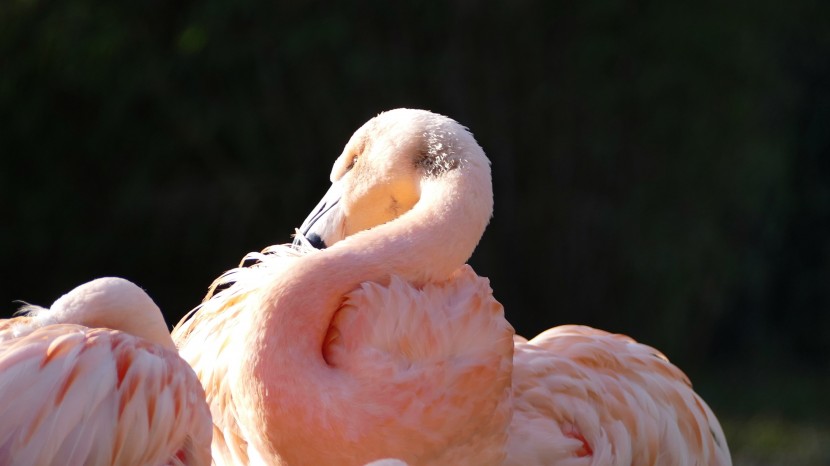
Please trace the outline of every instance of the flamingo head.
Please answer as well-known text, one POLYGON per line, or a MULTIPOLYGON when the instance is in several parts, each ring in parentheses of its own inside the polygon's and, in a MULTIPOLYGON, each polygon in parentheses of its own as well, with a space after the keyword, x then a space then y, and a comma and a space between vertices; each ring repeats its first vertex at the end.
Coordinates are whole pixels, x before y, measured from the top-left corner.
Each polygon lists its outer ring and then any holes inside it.
POLYGON ((331 174, 331 187, 302 225, 298 233, 319 249, 330 246, 351 235, 391 221, 411 210, 421 199, 425 183, 432 182, 462 166, 476 168, 486 176, 489 200, 484 215, 488 221, 492 211, 492 194, 489 190, 489 161, 468 130, 453 119, 424 110, 396 109, 384 112, 371 119, 355 132, 334 164, 331 174))

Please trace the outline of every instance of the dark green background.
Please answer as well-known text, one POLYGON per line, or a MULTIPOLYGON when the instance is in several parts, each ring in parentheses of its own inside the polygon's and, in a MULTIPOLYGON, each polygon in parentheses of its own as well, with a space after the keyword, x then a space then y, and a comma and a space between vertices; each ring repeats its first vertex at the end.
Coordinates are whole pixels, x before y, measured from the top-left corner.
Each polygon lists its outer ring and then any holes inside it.
POLYGON ((7 314, 17 309, 16 298, 45 306, 76 285, 102 275, 121 275, 145 287, 165 312, 171 325, 198 302, 214 277, 236 264, 245 252, 286 241, 326 189, 329 167, 355 128, 382 110, 403 106, 428 109, 451 116, 469 127, 494 163, 495 217, 471 263, 488 278, 518 332, 529 337, 554 324, 583 323, 630 335, 661 350, 686 371, 722 420, 738 464, 830 464, 830 224, 830 3, 818 0, 794 2, 699 2, 541 1, 365 2, 351 6, 269 1, 142 2, 10 0, 0 3, 0 263, 4 269, 0 300, 7 314))

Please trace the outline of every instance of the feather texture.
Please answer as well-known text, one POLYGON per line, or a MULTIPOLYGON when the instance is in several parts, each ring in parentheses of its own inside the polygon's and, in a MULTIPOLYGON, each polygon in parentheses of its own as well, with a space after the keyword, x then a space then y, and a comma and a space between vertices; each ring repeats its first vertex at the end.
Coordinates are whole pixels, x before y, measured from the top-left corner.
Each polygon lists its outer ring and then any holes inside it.
MULTIPOLYGON (((374 458, 396 455, 412 464, 499 464, 504 458, 504 445, 509 422, 510 374, 513 329, 503 317, 503 307, 493 299, 487 280, 479 277, 466 266, 444 282, 414 287, 394 275, 386 283, 366 282, 345 296, 332 321, 322 351, 328 366, 324 385, 311 386, 296 384, 297 374, 281 373, 279 408, 287 413, 278 429, 286 445, 283 460, 290 464, 363 464, 374 458)), ((174 329, 174 337, 204 385, 214 420, 213 456, 216 464, 243 464, 264 456, 251 443, 254 433, 244 425, 245 398, 235 394, 234 385, 240 376, 238 358, 244 357, 244 335, 249 334, 247 315, 255 313, 269 282, 276 279, 296 259, 298 251, 290 246, 273 246, 267 254, 249 255, 244 262, 256 257, 257 265, 233 270, 217 280, 216 287, 232 284, 204 302, 193 316, 174 329)), ((274 350, 290 352, 291 347, 274 350)))
MULTIPOLYGON (((209 463, 210 419, 203 392, 193 371, 172 349, 172 341, 165 347, 138 336, 117 330, 56 322, 56 316, 47 308, 29 308, 30 315, 3 321, 0 325, 0 420, 0 464, 137 465, 204 465, 209 463)), ((93 283, 75 290, 73 316, 83 314, 85 307, 100 305, 101 293, 107 294, 106 286, 129 287, 119 279, 107 279, 109 284, 93 283), (79 296, 95 285, 97 297, 79 296)), ((164 325, 158 309, 128 305, 133 312, 155 312, 164 325)))
POLYGON ((451 118, 420 110, 396 109, 373 117, 354 134, 333 166, 330 189, 300 228, 296 245, 275 246, 247 257, 242 266, 218 278, 202 305, 174 330, 173 336, 205 386, 214 419, 214 460, 219 464, 259 463, 291 465, 314 464, 361 465, 379 458, 398 458, 410 465, 729 465, 729 451, 717 420, 680 371, 657 351, 623 336, 579 326, 556 327, 529 341, 514 334, 487 282, 466 265, 489 220, 493 206, 489 161, 470 133, 451 118))
POLYGON ((553 464, 576 465, 726 465, 731 463, 724 436, 717 419, 705 403, 693 390, 687 377, 658 351, 622 335, 616 335, 588 327, 567 325, 549 329, 530 341, 516 343, 513 382, 514 410, 511 426, 508 465, 546 465, 553 464))

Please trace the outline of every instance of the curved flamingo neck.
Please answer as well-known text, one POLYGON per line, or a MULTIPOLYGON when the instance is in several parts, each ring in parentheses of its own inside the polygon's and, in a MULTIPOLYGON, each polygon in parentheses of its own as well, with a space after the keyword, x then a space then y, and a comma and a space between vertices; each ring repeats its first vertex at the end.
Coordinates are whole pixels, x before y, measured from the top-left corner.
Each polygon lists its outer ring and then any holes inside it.
POLYGON ((264 307, 270 311, 262 314, 264 322, 256 326, 264 332, 263 337, 284 348, 302 349, 320 357, 316 362, 322 362, 323 341, 334 313, 340 305, 344 295, 366 281, 386 282, 391 275, 400 276, 416 286, 446 279, 470 258, 489 220, 492 209, 492 194, 489 166, 482 153, 481 158, 465 160, 463 165, 438 177, 426 178, 421 182, 421 198, 413 208, 393 221, 356 234, 324 250, 306 255, 274 283, 264 307))
MULTIPOLYGON (((488 161, 482 157, 468 162, 438 177, 426 178, 421 183, 421 198, 413 208, 393 221, 353 235, 327 249, 303 256, 277 276, 264 296, 256 316, 252 316, 252 336, 246 344, 255 346, 247 354, 268 354, 268 358, 257 358, 248 362, 243 370, 256 384, 248 394, 261 414, 253 422, 266 424, 258 432, 269 432, 268 426, 279 425, 287 418, 296 418, 297 405, 289 400, 303 400, 305 420, 309 422, 335 398, 348 397, 351 378, 345 377, 328 365, 323 356, 324 341, 334 314, 341 306, 345 295, 366 281, 386 282, 391 275, 397 275, 418 286, 427 282, 444 280, 468 260, 483 233, 492 211, 492 193, 488 161), (317 387, 333 387, 325 391, 317 387)), ((279 442, 279 432, 266 434, 265 443, 279 442)), ((337 405, 347 409, 353 405, 345 400, 337 405)))

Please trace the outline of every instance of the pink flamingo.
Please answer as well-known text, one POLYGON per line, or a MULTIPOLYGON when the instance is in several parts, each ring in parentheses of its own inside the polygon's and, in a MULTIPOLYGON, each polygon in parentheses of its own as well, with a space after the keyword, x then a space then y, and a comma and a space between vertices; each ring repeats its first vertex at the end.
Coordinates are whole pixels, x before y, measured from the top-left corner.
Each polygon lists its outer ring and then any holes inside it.
POLYGON ((728 449, 718 421, 684 376, 658 352, 627 338, 584 327, 567 326, 550 329, 529 342, 515 336, 487 282, 466 265, 492 214, 492 198, 489 161, 470 133, 455 121, 427 111, 400 109, 380 114, 356 131, 333 166, 331 189, 303 225, 296 245, 274 246, 245 257, 256 264, 231 270, 215 281, 203 304, 174 329, 173 336, 205 387, 214 422, 213 460, 220 464, 255 462, 269 464, 359 464, 394 456, 409 464, 498 465, 658 465, 730 465, 728 449), (308 244, 325 249, 309 252, 308 244))
POLYGON ((129 281, 118 278, 101 278, 82 285, 61 297, 48 309, 30 305, 22 308, 26 315, 0 321, 0 464, 41 465, 55 464, 80 465, 206 465, 210 463, 211 421, 203 390, 191 368, 178 355, 159 309, 144 291, 129 281))

